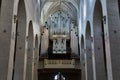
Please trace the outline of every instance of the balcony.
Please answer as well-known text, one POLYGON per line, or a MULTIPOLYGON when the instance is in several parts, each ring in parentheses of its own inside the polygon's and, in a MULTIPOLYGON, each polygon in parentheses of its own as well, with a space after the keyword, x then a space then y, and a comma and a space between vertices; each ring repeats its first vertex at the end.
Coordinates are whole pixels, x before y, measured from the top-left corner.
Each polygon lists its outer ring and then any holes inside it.
POLYGON ((44 68, 75 68, 75 59, 69 60, 52 60, 44 59, 44 68))

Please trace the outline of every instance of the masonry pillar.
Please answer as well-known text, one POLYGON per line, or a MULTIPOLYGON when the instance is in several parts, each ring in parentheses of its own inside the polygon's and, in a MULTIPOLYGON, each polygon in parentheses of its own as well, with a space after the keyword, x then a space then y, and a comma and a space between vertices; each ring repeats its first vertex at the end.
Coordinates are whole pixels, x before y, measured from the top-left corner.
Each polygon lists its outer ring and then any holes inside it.
POLYGON ((85 57, 86 59, 85 54, 84 41, 84 37, 82 35, 81 40, 81 45, 80 58, 81 70, 82 70, 81 73, 81 80, 86 80, 86 74, 85 61, 85 57))
POLYGON ((34 55, 35 53, 34 62, 34 80, 38 80, 38 69, 39 57, 39 47, 38 42, 39 44, 38 39, 37 35, 36 34, 35 41, 35 48, 34 55))
POLYGON ((27 66, 26 71, 26 80, 33 80, 34 74, 34 46, 33 42, 34 44, 34 39, 33 26, 32 22, 31 20, 29 24, 28 37, 28 44, 27 57, 27 64, 26 68, 27 66))
POLYGON ((0 10, 1 10, 0 19, 0 80, 12 80, 13 72, 13 61, 14 53, 15 37, 15 24, 13 22, 13 11, 14 7, 13 9, 14 5, 13 7, 14 3, 14 0, 1 0, 2 2, 0 5, 1 9, 0 10))
MULTIPOLYGON (((119 80, 120 78, 120 17, 119 13, 118 2, 120 2, 119 0, 107 0, 106 4, 107 2, 107 6, 108 20, 108 29, 107 29, 109 32, 109 36, 108 34, 107 40, 111 41, 110 42, 110 46, 111 56, 112 68, 113 80, 119 80)), ((110 80, 112 80, 111 78, 110 80)))
POLYGON ((86 56, 86 60, 87 72, 87 80, 94 80, 93 77, 93 66, 92 53, 92 48, 91 35, 91 31, 90 22, 87 22, 86 31, 86 37, 85 35, 86 39, 86 54, 85 52, 86 56))

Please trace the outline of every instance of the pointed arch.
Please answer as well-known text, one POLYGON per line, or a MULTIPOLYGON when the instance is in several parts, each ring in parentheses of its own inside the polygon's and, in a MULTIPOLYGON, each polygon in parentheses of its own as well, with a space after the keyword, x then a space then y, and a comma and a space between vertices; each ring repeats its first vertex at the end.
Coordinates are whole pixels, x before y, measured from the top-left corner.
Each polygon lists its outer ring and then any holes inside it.
POLYGON ((86 28, 86 39, 91 39, 91 26, 89 21, 87 21, 86 28))
POLYGON ((81 43, 80 56, 81 70, 82 68, 81 75, 81 80, 86 80, 86 76, 84 75, 86 75, 85 70, 85 53, 84 52, 85 48, 84 43, 85 45, 84 40, 84 36, 82 34, 81 39, 81 43))
POLYGON ((95 6, 94 6, 93 21, 93 27, 94 41, 94 48, 95 62, 96 71, 96 75, 95 75, 97 80, 106 80, 106 73, 107 75, 106 70, 106 58, 105 53, 106 55, 105 46, 105 42, 104 37, 105 39, 104 32, 104 27, 102 19, 103 19, 103 14, 102 5, 100 1, 101 0, 96 0, 95 6), (99 65, 100 64, 102 65, 99 65))
POLYGON ((28 31, 28 43, 27 56, 27 64, 26 68, 27 66, 26 71, 26 80, 33 80, 33 78, 34 72, 33 74, 34 68, 34 56, 35 58, 34 51, 34 38, 33 25, 32 21, 29 22, 28 31))
POLYGON ((14 68, 14 80, 21 80, 25 79, 25 76, 26 72, 25 74, 26 66, 26 51, 27 53, 26 48, 26 44, 27 46, 26 41, 26 27, 27 29, 26 24, 27 26, 26 19, 26 9, 24 0, 19 0, 18 5, 17 19, 18 18, 16 29, 16 38, 15 47, 16 45, 15 52, 15 60, 14 65, 15 63, 14 68))
POLYGON ((35 60, 34 67, 34 80, 38 80, 38 69, 37 65, 38 67, 39 57, 39 48, 38 35, 36 33, 35 40, 35 49, 34 56, 35 54, 34 62, 35 60))
POLYGON ((86 61, 87 73, 86 71, 87 75, 87 79, 92 80, 93 80, 93 71, 92 58, 92 48, 91 35, 91 26, 89 21, 87 21, 86 30, 86 34, 85 32, 86 36, 85 34, 86 47, 86 61))
POLYGON ((81 39, 81 48, 84 49, 84 36, 82 34, 81 39))
POLYGON ((40 59, 39 58, 39 46, 38 35, 36 33, 35 40, 35 52, 36 60, 40 59))

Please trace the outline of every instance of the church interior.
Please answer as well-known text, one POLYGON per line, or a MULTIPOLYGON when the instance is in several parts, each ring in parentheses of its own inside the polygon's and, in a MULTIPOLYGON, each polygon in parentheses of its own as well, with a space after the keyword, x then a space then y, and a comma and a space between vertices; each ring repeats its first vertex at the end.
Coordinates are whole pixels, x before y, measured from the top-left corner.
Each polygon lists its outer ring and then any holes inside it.
POLYGON ((120 0, 0 0, 0 80, 120 80, 120 0))

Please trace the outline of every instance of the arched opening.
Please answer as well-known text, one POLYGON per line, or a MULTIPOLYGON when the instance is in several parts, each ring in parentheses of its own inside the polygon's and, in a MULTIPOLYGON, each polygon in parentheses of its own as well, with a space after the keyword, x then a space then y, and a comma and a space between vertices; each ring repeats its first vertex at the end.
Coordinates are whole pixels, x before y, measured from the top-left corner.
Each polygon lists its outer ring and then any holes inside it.
POLYGON ((38 40, 38 36, 36 34, 35 41, 35 58, 38 62, 39 56, 39 47, 38 40))
POLYGON ((119 17, 120 15, 120 0, 118 0, 118 4, 119 12, 119 17))
POLYGON ((16 29, 16 37, 15 35, 16 38, 15 43, 15 47, 14 62, 14 73, 13 77, 14 79, 12 80, 21 80, 25 78, 25 73, 26 65, 25 67, 26 63, 26 13, 24 0, 19 0, 18 6, 17 19, 18 19, 16 29))
POLYGON ((86 39, 85 37, 86 43, 86 59, 87 73, 87 79, 89 80, 93 80, 93 70, 92 57, 92 51, 91 38, 91 31, 90 22, 87 22, 86 31, 86 39))
POLYGON ((35 57, 34 60, 35 58, 34 62, 35 60, 34 67, 34 80, 38 80, 38 75, 37 77, 38 73, 38 67, 39 55, 39 47, 38 40, 38 36, 36 34, 35 39, 35 50, 34 55, 35 53, 35 57))
POLYGON ((84 44, 84 38, 82 34, 81 41, 81 47, 80 51, 81 49, 80 53, 80 57, 81 69, 82 69, 81 74, 81 80, 86 80, 85 67, 85 56, 84 49, 85 51, 84 44))
POLYGON ((81 41, 81 54, 84 54, 84 38, 82 34, 81 41))
MULTIPOLYGON (((13 60, 13 66, 15 67, 16 54, 17 44, 17 35, 18 23, 18 19, 16 22, 16 29, 15 40, 14 53, 14 60, 13 58, 14 62, 13 60)), ((12 80, 14 77, 14 70, 15 70, 13 67, 13 73, 12 80)))
POLYGON ((99 80, 106 80, 106 73, 107 75, 106 68, 106 57, 105 44, 104 27, 102 19, 103 21, 103 15, 101 2, 98 0, 97 0, 94 7, 93 21, 93 25, 94 39, 94 50, 95 60, 96 74, 96 79, 99 80))
POLYGON ((26 80, 33 80, 33 76, 34 72, 33 73, 34 69, 34 49, 33 45, 34 41, 32 40, 34 40, 33 27, 32 21, 29 22, 28 33, 28 43, 27 56, 27 64, 26 68, 27 66, 26 71, 26 80))

